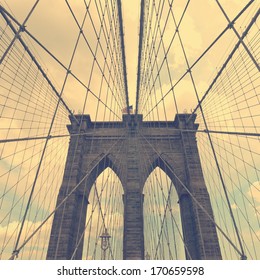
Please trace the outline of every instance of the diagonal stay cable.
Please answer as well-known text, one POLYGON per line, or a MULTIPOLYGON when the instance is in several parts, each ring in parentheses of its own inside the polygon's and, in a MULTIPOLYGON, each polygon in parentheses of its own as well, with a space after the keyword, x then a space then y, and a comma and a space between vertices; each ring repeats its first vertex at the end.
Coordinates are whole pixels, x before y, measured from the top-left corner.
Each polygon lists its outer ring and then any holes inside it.
MULTIPOLYGON (((7 54, 13 45, 16 40, 16 39, 20 37, 20 33, 24 31, 25 25, 28 20, 38 4, 40 0, 37 0, 31 9, 23 22, 20 26, 18 31, 15 30, 15 36, 8 46, 0 60, 0 65, 1 65, 7 54)), ((1 8, 2 11, 2 6, 0 6, 1 8)))
MULTIPOLYGON (((243 40, 243 39, 239 34, 234 26, 234 23, 231 22, 227 14, 222 6, 218 0, 216 0, 217 4, 221 10, 228 22, 230 26, 238 38, 241 43, 252 60, 259 72, 260 70, 260 68, 257 62, 252 54, 248 48, 243 40)), ((258 12, 259 14, 259 10, 258 8, 258 12)))

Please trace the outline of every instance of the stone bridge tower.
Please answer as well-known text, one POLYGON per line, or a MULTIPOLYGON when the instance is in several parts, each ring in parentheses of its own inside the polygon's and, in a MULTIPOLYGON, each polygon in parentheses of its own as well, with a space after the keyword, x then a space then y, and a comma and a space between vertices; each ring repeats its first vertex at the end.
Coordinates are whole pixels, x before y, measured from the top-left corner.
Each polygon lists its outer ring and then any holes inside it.
MULTIPOLYGON (((71 137, 63 181, 57 199, 57 206, 72 189, 88 174, 87 178, 56 212, 54 217, 47 256, 47 259, 71 259, 73 253, 78 242, 77 238, 84 232, 89 193, 93 184, 97 178, 108 166, 117 174, 121 181, 124 189, 124 224, 123 259, 144 259, 143 202, 145 198, 143 194, 143 187, 150 173, 157 167, 162 168, 173 182, 179 198, 183 235, 186 246, 186 259, 222 259, 215 225, 212 221, 213 215, 210 200, 203 177, 195 136, 198 126, 195 122, 195 116, 189 119, 190 114, 177 114, 174 121, 142 122, 142 115, 123 115, 123 122, 92 122, 89 115, 84 115, 81 124, 81 132, 85 134, 78 137, 71 137), (118 150, 117 141, 123 141, 123 149, 118 150), (140 152, 137 147, 142 147, 142 162, 140 158, 140 152), (79 206, 84 207, 85 211, 80 211, 79 206), (201 205, 208 215, 198 206, 201 205)), ((74 118, 70 118, 71 122, 68 128, 71 135, 79 133, 79 126, 74 118)), ((77 247, 74 259, 82 259, 83 239, 77 247)), ((82 116, 75 116, 79 121, 82 116)))

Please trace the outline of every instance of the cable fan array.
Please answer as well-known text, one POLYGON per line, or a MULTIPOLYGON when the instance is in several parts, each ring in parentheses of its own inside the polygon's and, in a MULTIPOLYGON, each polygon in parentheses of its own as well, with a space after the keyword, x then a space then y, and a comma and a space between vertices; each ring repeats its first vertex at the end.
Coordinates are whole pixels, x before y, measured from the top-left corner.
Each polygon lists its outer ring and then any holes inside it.
MULTIPOLYGON (((52 11, 60 11, 47 19, 42 18, 41 9, 46 9, 46 4, 36 0, 22 21, 12 14, 11 9, 0 6, 0 259, 46 259, 53 218, 58 208, 63 210, 71 193, 67 192, 64 200, 57 206, 56 202, 63 180, 69 146, 73 141, 75 148, 69 155, 72 159, 70 170, 66 170, 69 182, 76 164, 77 148, 83 139, 88 138, 89 150, 94 151, 97 144, 101 146, 107 139, 106 135, 99 136, 98 143, 94 136, 109 123, 111 128, 117 130, 122 120, 122 112, 137 116, 141 114, 149 129, 153 129, 152 122, 158 122, 158 129, 169 131, 168 125, 177 114, 183 113, 190 118, 196 117, 196 122, 199 126, 195 132, 205 182, 209 193, 223 259, 260 259, 260 222, 259 93, 259 8, 256 1, 252 0, 245 5, 235 3, 236 14, 229 16, 230 11, 217 0, 210 3, 202 2, 209 14, 213 14, 217 21, 208 22, 208 15, 198 10, 198 1, 158 0, 141 0, 135 108, 135 112, 130 111, 127 72, 127 57, 129 53, 126 34, 130 27, 122 25, 125 14, 120 0, 55 1, 52 11), (93 126, 91 134, 82 131, 85 115, 90 115, 93 126), (77 132, 71 136, 66 127, 72 121, 77 124, 77 132), (48 41, 36 18, 44 20, 44 30, 48 30, 48 41)), ((150 147, 155 154, 160 154, 156 147, 163 141, 159 136, 151 143, 141 129, 136 136, 134 154, 138 156, 141 174, 147 179, 143 187, 144 253, 146 259, 184 259, 190 255, 184 237, 176 187, 167 174, 165 155, 158 155, 164 167, 154 166, 154 162, 147 162, 146 147, 150 147)), ((124 148, 124 141, 118 138, 115 146, 118 152, 118 173, 113 172, 113 166, 103 168, 101 174, 97 173, 88 198, 86 221, 83 233, 77 228, 76 246, 72 258, 83 241, 83 259, 123 259, 124 208, 123 201, 124 189, 118 175, 123 165, 120 161, 120 154, 124 148)), ((82 217, 86 214, 84 205, 79 203, 78 208, 82 217)), ((72 194, 81 183, 80 178, 78 183, 72 186, 72 194)), ((178 133, 185 133, 180 127, 178 133)), ((196 199, 190 194, 196 205, 196 199)), ((180 182, 185 189, 185 182, 180 182)))

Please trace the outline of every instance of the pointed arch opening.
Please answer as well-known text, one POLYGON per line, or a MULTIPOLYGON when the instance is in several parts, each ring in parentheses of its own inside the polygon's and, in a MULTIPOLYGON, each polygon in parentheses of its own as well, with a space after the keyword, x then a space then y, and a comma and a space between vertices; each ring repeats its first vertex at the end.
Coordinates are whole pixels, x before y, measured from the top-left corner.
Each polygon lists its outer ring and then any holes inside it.
POLYGON ((116 173, 114 168, 112 169, 112 165, 109 164, 102 172, 97 172, 98 176, 92 184, 88 198, 88 206, 85 227, 83 254, 83 259, 107 260, 122 259, 123 243, 123 214, 124 211, 122 195, 123 197, 123 187, 121 181, 116 173))
POLYGON ((185 248, 181 222, 180 209, 178 202, 178 195, 172 179, 166 174, 169 174, 165 168, 161 165, 159 160, 156 160, 144 185, 143 194, 144 192, 144 225, 145 257, 147 259, 185 259, 185 248))

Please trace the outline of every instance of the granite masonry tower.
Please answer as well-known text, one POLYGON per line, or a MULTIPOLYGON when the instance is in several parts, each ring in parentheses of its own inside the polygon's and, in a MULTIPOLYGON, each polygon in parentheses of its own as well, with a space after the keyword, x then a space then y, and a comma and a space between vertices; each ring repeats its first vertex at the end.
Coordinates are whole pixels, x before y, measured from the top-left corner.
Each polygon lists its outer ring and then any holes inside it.
POLYGON ((122 183, 124 191, 123 199, 124 205, 124 224, 123 251, 123 259, 144 260, 144 250, 143 203, 145 199, 143 192, 143 187, 150 173, 157 167, 162 168, 172 181, 178 194, 182 225, 182 229, 187 259, 222 259, 209 195, 204 180, 196 140, 196 131, 198 126, 195 122, 195 115, 185 114, 177 114, 174 121, 143 122, 142 115, 131 115, 123 115, 123 122, 92 122, 89 115, 77 116, 78 122, 74 118, 70 118, 71 122, 68 128, 71 135, 79 133, 79 122, 82 136, 71 136, 63 180, 57 199, 57 206, 75 186, 82 182, 61 207, 55 212, 47 255, 47 259, 71 259, 74 251, 74 259, 81 259, 84 241, 78 242, 77 238, 84 232, 90 190, 98 176, 109 166, 118 176, 122 183), (118 140, 125 149, 118 150, 118 140))

